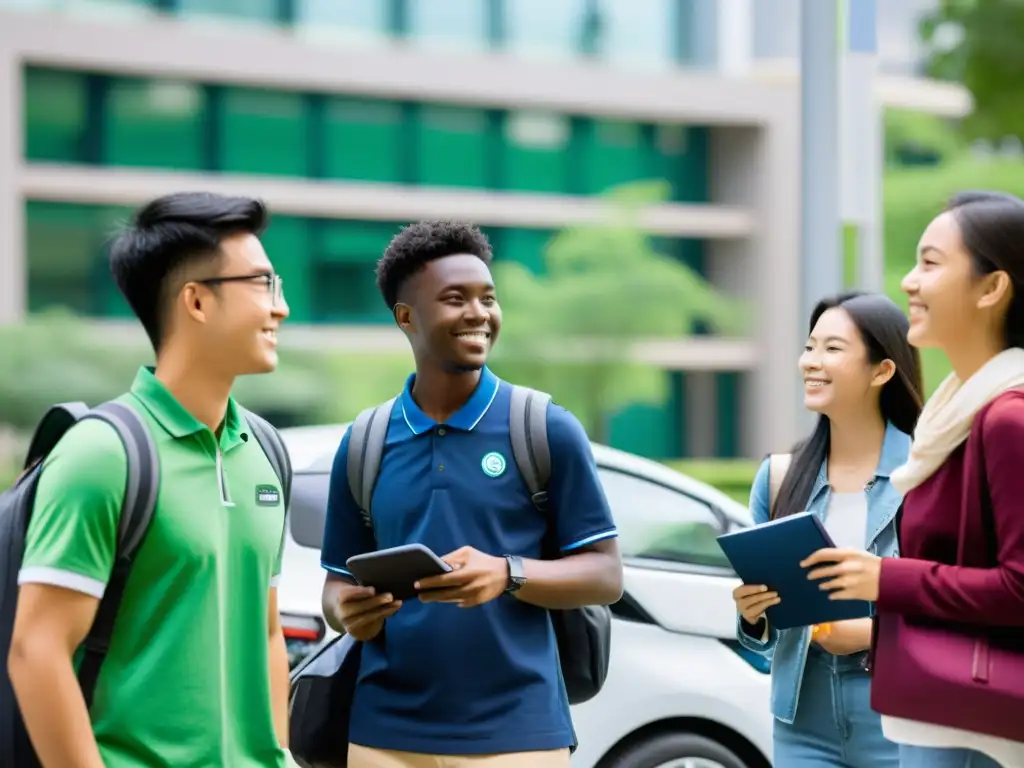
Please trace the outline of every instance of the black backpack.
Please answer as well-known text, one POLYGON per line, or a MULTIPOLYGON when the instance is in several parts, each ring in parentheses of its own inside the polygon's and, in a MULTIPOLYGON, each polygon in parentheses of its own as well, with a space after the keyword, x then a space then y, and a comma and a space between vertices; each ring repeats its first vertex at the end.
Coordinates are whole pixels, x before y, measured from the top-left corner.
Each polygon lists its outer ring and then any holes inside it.
MULTIPOLYGON (((69 429, 83 419, 100 419, 114 428, 124 445, 128 467, 126 490, 121 513, 116 561, 92 626, 83 644, 83 652, 78 671, 78 679, 87 707, 91 705, 100 670, 111 641, 115 621, 134 558, 144 539, 155 510, 160 478, 158 453, 147 426, 135 410, 123 403, 111 401, 90 410, 83 402, 62 403, 50 408, 39 422, 30 443, 22 474, 9 489, 0 494, 0 659, 4 660, 0 674, 0 766, 7 768, 40 768, 40 763, 29 739, 7 671, 18 593, 17 578, 24 554, 25 540, 45 459, 69 429)), ((281 481, 286 507, 290 492, 291 470, 284 444, 276 430, 262 418, 243 409, 245 418, 281 481)))
MULTIPOLYGON (((344 635, 327 642, 292 671, 290 747, 294 758, 303 766, 328 766, 342 768, 347 765, 348 717, 358 672, 361 644, 344 635)), ((608 606, 586 606, 578 609, 549 611, 556 636, 559 664, 570 704, 584 703, 598 694, 607 678, 610 656, 612 614, 608 606)), ((547 410, 551 395, 514 385, 510 405, 510 435, 515 462, 537 508, 546 513, 548 506, 547 484, 551 473, 551 459, 547 433, 547 410)), ((346 470, 352 494, 367 520, 373 491, 382 460, 387 428, 396 398, 360 413, 351 426, 346 470)), ((558 559, 561 554, 552 524, 542 547, 544 559, 558 559)))

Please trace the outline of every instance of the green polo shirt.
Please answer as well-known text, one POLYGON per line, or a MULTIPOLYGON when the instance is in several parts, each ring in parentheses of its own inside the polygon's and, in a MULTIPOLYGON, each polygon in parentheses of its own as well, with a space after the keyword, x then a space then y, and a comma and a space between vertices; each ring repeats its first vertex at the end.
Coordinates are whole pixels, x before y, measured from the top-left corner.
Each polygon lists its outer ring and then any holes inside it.
MULTIPOLYGON (((277 744, 272 715, 268 652, 268 598, 280 568, 280 549, 285 513, 278 478, 235 403, 231 400, 219 439, 185 410, 148 369, 142 369, 122 402, 134 408, 147 421, 160 457, 161 480, 155 516, 129 576, 109 653, 102 667, 91 712, 96 736, 106 768, 242 768, 286 766, 285 752, 277 744)), ((46 460, 37 494, 18 583, 47 583, 102 597, 114 560, 118 526, 126 479, 126 452, 114 430, 99 420, 85 420, 71 429, 46 460)))

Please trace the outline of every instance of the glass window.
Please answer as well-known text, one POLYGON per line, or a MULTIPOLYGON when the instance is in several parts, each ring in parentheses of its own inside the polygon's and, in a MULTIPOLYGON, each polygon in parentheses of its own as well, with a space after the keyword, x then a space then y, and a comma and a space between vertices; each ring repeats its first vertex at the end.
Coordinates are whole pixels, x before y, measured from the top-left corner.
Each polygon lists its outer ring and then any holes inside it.
POLYGON ((87 123, 87 107, 86 76, 81 73, 29 68, 24 71, 24 128, 26 157, 30 160, 74 162, 83 160, 83 136, 87 123))
POLYGON ((476 187, 487 187, 487 118, 484 110, 456 107, 423 106, 419 112, 416 128, 418 138, 417 145, 418 183, 426 185, 476 187))
POLYGON ((318 228, 312 270, 312 319, 317 322, 356 322, 367 323, 390 322, 391 315, 380 296, 376 283, 376 263, 399 227, 394 224, 379 222, 322 221, 317 223, 318 228))
POLYGON ((269 225, 261 237, 261 241, 275 269, 282 277, 284 294, 290 310, 290 321, 300 323, 311 321, 311 268, 310 264, 311 242, 311 226, 308 219, 282 215, 271 214, 269 225))
POLYGON ((647 148, 650 154, 651 176, 667 179, 672 184, 672 199, 676 201, 700 203, 709 201, 709 190, 708 153, 709 130, 705 127, 670 124, 654 125, 650 136, 652 145, 647 148))
POLYGON ((384 101, 341 98, 329 98, 325 105, 325 146, 324 151, 326 175, 331 178, 378 181, 396 183, 404 180, 402 167, 403 109, 401 103, 384 101))
POLYGON ((106 254, 110 240, 118 224, 129 218, 130 210, 110 207, 31 201, 26 204, 26 225, 28 264, 28 289, 29 311, 34 312, 60 307, 85 315, 100 316, 127 316, 131 314, 111 278, 106 254))
POLYGON ((584 194, 597 194, 617 185, 649 177, 647 155, 644 145, 641 124, 599 119, 585 119, 578 123, 579 127, 575 141, 579 142, 583 179, 582 190, 584 194))
POLYGON ((619 534, 619 543, 623 556, 627 557, 669 561, 679 563, 731 568, 716 539, 723 532, 722 526, 708 504, 689 496, 637 477, 601 467, 599 474, 613 512, 619 534))
POLYGON ((598 47, 601 57, 620 65, 642 67, 670 65, 674 63, 675 36, 673 30, 677 17, 674 0, 601 0, 598 39, 598 47))
POLYGON ((304 35, 319 37, 341 37, 355 41, 378 41, 387 36, 389 24, 388 2, 383 0, 295 0, 295 23, 304 35))
POLYGON ((487 0, 407 0, 409 34, 418 41, 430 45, 450 45, 456 50, 486 47, 488 35, 487 26, 487 0))
POLYGON ((177 0, 177 10, 184 15, 201 16, 218 16, 232 18, 242 18, 261 21, 275 22, 279 20, 277 0, 177 0))
POLYGON ((525 266, 535 274, 543 274, 546 270, 545 254, 548 243, 556 233, 552 230, 518 229, 502 229, 498 235, 497 241, 494 245, 496 259, 515 261, 525 266))
POLYGON ((557 57, 575 56, 583 47, 583 36, 586 30, 587 19, 586 0, 504 0, 504 11, 505 47, 517 53, 530 56, 557 57))
POLYGON ((504 125, 503 160, 502 176, 504 188, 512 190, 564 193, 569 193, 567 157, 565 152, 570 138, 570 122, 568 117, 552 113, 526 112, 512 112, 507 115, 504 125))
POLYGON ((118 78, 110 82, 104 106, 106 127, 103 138, 103 161, 113 165, 163 167, 179 169, 199 169, 203 167, 205 100, 203 88, 193 83, 159 80, 118 78))
POLYGON ((222 171, 291 176, 306 176, 308 167, 307 156, 308 125, 304 96, 299 93, 280 92, 245 88, 225 88, 218 101, 220 165, 222 171))

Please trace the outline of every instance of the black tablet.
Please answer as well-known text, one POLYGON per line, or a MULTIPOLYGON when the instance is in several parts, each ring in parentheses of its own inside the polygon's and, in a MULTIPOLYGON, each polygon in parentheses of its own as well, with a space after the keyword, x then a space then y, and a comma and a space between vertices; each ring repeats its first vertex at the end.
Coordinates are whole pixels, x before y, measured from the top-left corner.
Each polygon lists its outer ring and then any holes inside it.
POLYGON ((417 580, 449 572, 453 569, 425 545, 414 543, 349 557, 346 564, 348 569, 361 585, 374 587, 377 594, 391 593, 396 600, 405 600, 417 596, 417 591, 413 586, 417 580))

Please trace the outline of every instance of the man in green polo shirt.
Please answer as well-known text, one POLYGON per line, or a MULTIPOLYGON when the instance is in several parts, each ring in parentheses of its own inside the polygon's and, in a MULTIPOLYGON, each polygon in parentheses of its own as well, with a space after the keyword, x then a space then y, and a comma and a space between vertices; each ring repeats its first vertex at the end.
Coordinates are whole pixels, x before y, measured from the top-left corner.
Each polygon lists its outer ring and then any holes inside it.
POLYGON ((161 481, 155 516, 131 570, 109 650, 88 712, 76 679, 75 663, 113 566, 126 474, 126 454, 116 433, 102 421, 86 420, 73 427, 48 458, 41 477, 19 577, 20 591, 9 670, 27 728, 44 768, 244 768, 286 766, 288 662, 278 615, 276 589, 285 509, 280 481, 229 393, 237 376, 274 371, 277 363, 276 330, 288 314, 280 281, 258 239, 267 217, 260 201, 189 192, 160 198, 141 209, 115 243, 111 258, 113 277, 155 346, 157 367, 141 370, 122 402, 136 410, 149 426, 161 461, 161 481))

